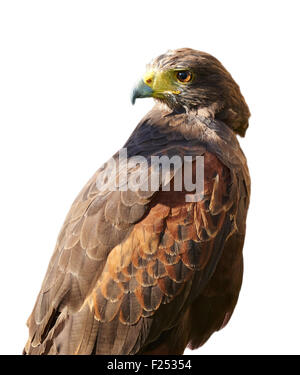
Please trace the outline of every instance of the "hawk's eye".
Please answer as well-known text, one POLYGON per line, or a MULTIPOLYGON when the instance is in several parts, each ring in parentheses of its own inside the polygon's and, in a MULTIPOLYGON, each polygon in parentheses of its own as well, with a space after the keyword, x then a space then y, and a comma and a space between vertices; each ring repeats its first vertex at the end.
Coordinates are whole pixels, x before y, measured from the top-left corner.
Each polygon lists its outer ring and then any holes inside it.
POLYGON ((187 83, 188 82, 192 79, 192 76, 191 72, 187 71, 178 71, 176 75, 177 79, 181 82, 187 83))

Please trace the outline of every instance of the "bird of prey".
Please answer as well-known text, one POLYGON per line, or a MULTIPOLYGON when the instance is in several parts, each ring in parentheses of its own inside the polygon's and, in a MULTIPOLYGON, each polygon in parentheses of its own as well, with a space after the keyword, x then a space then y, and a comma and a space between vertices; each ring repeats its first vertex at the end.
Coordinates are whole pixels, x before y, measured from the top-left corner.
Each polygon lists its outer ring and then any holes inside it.
MULTIPOLYGON (((29 337, 23 354, 183 354, 186 347, 194 349, 204 344, 214 332, 219 330, 227 324, 237 303, 243 275, 243 247, 250 193, 250 179, 246 161, 236 135, 244 136, 247 129, 250 112, 237 84, 219 61, 210 54, 187 48, 165 52, 147 65, 147 71, 133 91, 132 99, 151 97, 155 98, 155 105, 137 126, 123 148, 127 154, 118 152, 112 157, 118 173, 111 173, 109 162, 105 163, 86 184, 73 203, 64 223, 33 310, 28 320, 29 337), (197 168, 203 168, 201 199, 186 199, 194 192, 184 186, 180 189, 175 188, 176 169, 172 167, 166 180, 159 178, 157 187, 129 189, 126 184, 115 184, 115 180, 134 175, 136 168, 129 163, 124 163, 138 157, 150 162, 153 156, 170 158, 175 157, 191 157, 189 170, 193 180, 197 177, 197 168), (203 164, 197 164, 197 157, 202 157, 203 164)), ((143 177, 152 177, 155 168, 149 162, 143 177)))

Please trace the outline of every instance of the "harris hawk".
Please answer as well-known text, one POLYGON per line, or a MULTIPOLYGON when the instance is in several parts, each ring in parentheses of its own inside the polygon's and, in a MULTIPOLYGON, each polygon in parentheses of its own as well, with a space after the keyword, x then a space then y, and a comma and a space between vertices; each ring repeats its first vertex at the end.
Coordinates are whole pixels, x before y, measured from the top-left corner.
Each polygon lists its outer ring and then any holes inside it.
MULTIPOLYGON (((155 157, 191 156, 191 175, 194 180, 198 165, 194 159, 200 155, 203 159, 203 182, 200 200, 186 199, 188 192, 184 185, 181 190, 175 189, 174 180, 177 173, 173 167, 168 178, 169 189, 164 189, 165 183, 160 178, 158 188, 110 189, 116 175, 109 170, 109 163, 105 163, 86 184, 73 203, 62 228, 36 303, 28 320, 29 338, 24 349, 24 354, 182 354, 187 346, 194 349, 204 344, 212 334, 227 324, 236 305, 242 281, 243 267, 242 249, 244 241, 250 192, 250 179, 246 160, 236 136, 244 136, 248 126, 249 110, 237 84, 219 61, 210 54, 187 48, 167 52, 154 59, 147 67, 147 72, 133 91, 132 98, 155 97, 155 106, 140 122, 124 146, 126 162, 138 156, 148 161, 155 157), (99 184, 99 175, 104 177, 99 184)), ((118 167, 117 178, 125 168, 117 152, 112 158, 118 167)), ((134 168, 127 165, 125 171, 129 178, 134 172, 134 168)), ((146 178, 154 173, 152 165, 147 167, 146 178)))

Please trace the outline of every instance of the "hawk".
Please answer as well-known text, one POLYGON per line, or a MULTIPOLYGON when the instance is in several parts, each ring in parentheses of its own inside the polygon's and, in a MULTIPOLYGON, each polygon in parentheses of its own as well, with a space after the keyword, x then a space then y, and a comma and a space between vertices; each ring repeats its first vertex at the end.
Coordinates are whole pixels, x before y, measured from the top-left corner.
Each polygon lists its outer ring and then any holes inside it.
MULTIPOLYGON (((105 163, 86 184, 73 203, 64 223, 33 310, 28 320, 29 336, 23 354, 183 354, 186 347, 194 349, 204 344, 214 332, 219 330, 227 324, 237 303, 243 275, 243 249, 250 192, 250 179, 246 160, 236 136, 244 136, 248 126, 249 110, 237 84, 219 61, 209 54, 188 48, 167 51, 153 60, 147 67, 147 72, 132 92, 132 103, 138 98, 153 97, 156 103, 152 109, 140 122, 124 146, 127 154, 120 159, 120 151, 112 157, 118 173, 111 173, 110 163, 105 163), (178 171, 171 167, 167 180, 168 190, 164 179, 159 178, 158 188, 142 189, 140 184, 136 189, 111 188, 122 175, 129 179, 137 168, 124 162, 140 157, 149 162, 152 157, 191 157, 189 170, 193 181, 200 167, 196 162, 197 157, 202 157, 203 181, 200 199, 186 199, 192 192, 184 186, 177 190, 174 182, 178 171)), ((148 165, 144 177, 154 175, 154 165, 148 165)))

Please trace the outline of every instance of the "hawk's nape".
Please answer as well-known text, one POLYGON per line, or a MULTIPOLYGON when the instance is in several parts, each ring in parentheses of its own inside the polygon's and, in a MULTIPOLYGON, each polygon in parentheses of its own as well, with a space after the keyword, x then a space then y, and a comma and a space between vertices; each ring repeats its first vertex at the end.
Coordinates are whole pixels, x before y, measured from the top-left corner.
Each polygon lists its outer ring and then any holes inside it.
POLYGON ((203 344, 213 333, 226 325, 236 305, 242 281, 243 267, 242 251, 245 234, 245 227, 250 191, 250 180, 245 157, 239 146, 236 134, 244 135, 248 126, 249 110, 235 82, 218 60, 205 53, 189 49, 169 51, 153 60, 143 80, 134 91, 134 98, 153 96, 158 102, 139 124, 125 145, 127 162, 138 155, 148 162, 145 178, 151 179, 155 172, 151 161, 153 157, 192 157, 191 175, 194 182, 198 171, 197 156, 202 156, 204 161, 204 178, 201 201, 186 201, 187 192, 182 175, 182 190, 175 187, 176 170, 170 171, 169 188, 165 190, 161 179, 157 189, 109 189, 126 171, 127 182, 136 170, 121 162, 118 153, 113 156, 118 171, 116 176, 109 173, 109 162, 100 168, 82 190, 74 202, 64 223, 33 311, 28 320, 29 338, 24 350, 24 354, 182 354, 187 346, 193 349, 203 344), (107 172, 105 183, 99 177, 107 172))

